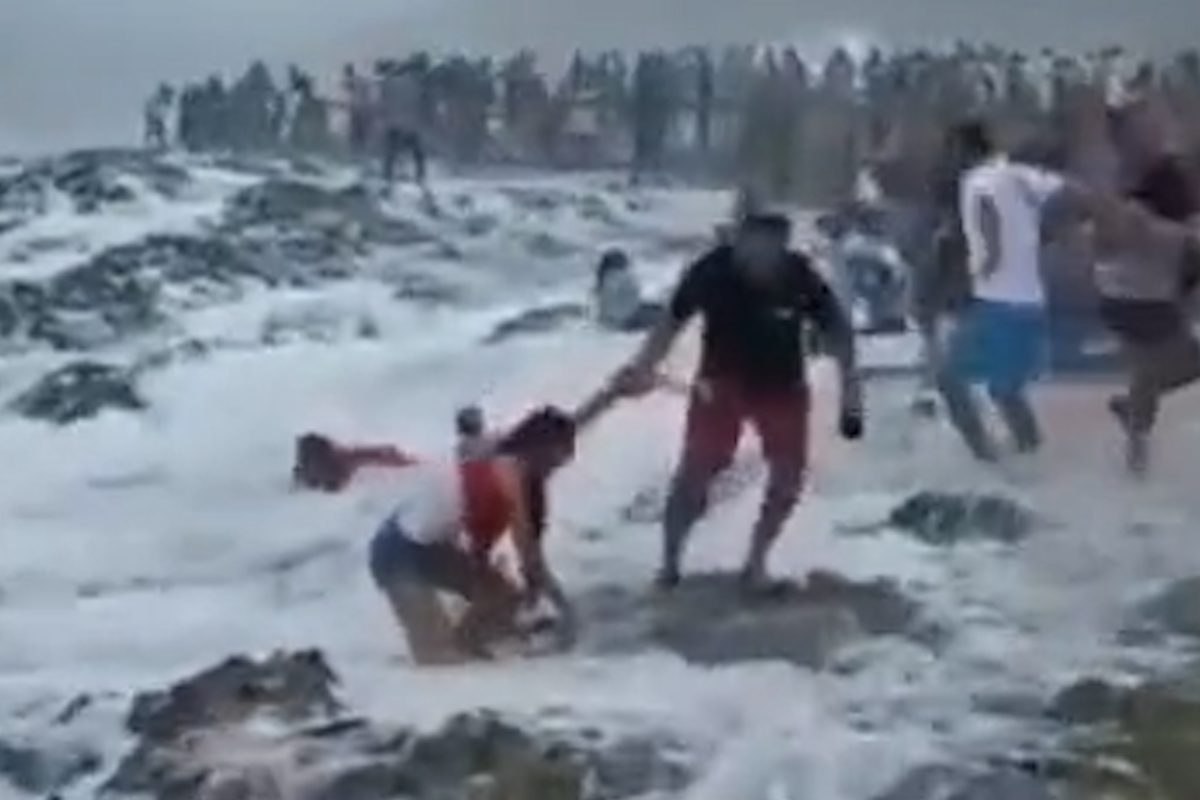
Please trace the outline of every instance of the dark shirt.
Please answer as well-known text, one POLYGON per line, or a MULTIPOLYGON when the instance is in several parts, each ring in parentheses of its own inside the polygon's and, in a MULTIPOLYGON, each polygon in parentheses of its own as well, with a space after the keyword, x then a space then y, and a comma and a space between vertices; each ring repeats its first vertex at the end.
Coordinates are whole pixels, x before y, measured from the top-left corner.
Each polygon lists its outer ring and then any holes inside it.
POLYGON ((773 286, 759 286, 743 275, 735 264, 731 246, 719 246, 688 268, 670 303, 670 313, 680 324, 698 314, 704 319, 703 346, 700 369, 702 377, 737 380, 750 391, 771 391, 798 388, 806 385, 804 350, 802 332, 806 322, 814 322, 825 334, 832 336, 849 330, 839 303, 823 279, 816 273, 807 257, 797 253, 788 253, 787 263, 773 286))

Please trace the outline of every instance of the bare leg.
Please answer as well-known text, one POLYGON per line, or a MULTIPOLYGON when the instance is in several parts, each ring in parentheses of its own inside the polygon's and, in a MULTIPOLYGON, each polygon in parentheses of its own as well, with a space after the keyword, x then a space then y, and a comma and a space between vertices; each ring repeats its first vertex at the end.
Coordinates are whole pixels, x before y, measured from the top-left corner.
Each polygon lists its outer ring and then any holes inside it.
POLYGON ((664 515, 663 526, 663 549, 659 582, 665 586, 675 585, 679 581, 682 557, 691 531, 707 510, 709 496, 713 482, 721 470, 713 466, 690 465, 685 463, 680 465, 673 480, 664 515))
POLYGON ((753 532, 751 545, 743 571, 743 578, 749 586, 764 584, 768 575, 767 562, 770 552, 795 508, 800 497, 803 480, 803 465, 789 464, 776 464, 771 467, 763 503, 753 532))
POLYGON ((741 399, 733 387, 710 385, 694 393, 689 409, 684 451, 672 482, 663 520, 663 555, 658 581, 663 588, 671 588, 679 582, 682 556, 690 533, 707 509, 710 491, 715 478, 731 464, 741 435, 742 413, 741 399))
POLYGON ((753 531, 751 545, 743 571, 743 580, 747 588, 754 590, 767 584, 767 563, 770 551, 791 515, 800 497, 808 456, 808 425, 809 403, 807 391, 787 393, 771 400, 760 400, 752 406, 752 417, 760 437, 769 467, 768 481, 760 514, 753 531))
POLYGON ((1037 417, 1027 397, 1023 391, 1007 392, 992 391, 991 396, 1010 432, 1019 452, 1028 453, 1035 451, 1041 446, 1042 436, 1037 417))
POLYGON ((976 400, 970 387, 947 370, 943 370, 939 381, 939 385, 951 422, 958 431, 976 459, 985 462, 993 462, 997 460, 996 448, 982 421, 976 400))
POLYGON ((1127 438, 1127 462, 1132 473, 1143 474, 1148 467, 1150 438, 1157 419, 1162 397, 1200 381, 1200 344, 1189 334, 1183 334, 1162 344, 1154 346, 1129 346, 1126 351, 1130 364, 1130 382, 1127 397, 1113 402, 1113 409, 1125 427, 1127 438))
POLYGON ((490 658, 489 646, 494 641, 516 633, 515 616, 520 604, 520 593, 501 574, 489 567, 480 567, 474 583, 475 587, 469 606, 453 635, 458 646, 472 657, 485 659, 490 658))
POLYGON ((394 613, 406 636, 412 658, 417 665, 426 666, 461 663, 467 660, 467 654, 455 645, 453 627, 434 589, 429 587, 398 580, 385 590, 394 613))

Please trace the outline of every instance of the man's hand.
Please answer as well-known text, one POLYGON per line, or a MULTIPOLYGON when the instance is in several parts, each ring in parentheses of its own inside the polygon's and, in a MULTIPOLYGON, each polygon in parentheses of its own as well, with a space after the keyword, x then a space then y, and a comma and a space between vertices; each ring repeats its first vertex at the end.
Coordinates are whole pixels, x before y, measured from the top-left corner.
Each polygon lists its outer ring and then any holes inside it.
POLYGON ((861 439, 864 433, 864 419, 861 409, 848 409, 844 408, 841 413, 839 420, 839 432, 842 437, 849 441, 856 441, 861 439))
POLYGON ((864 431, 864 414, 862 390, 861 382, 856 374, 848 374, 843 379, 841 406, 839 421, 839 433, 845 440, 854 441, 862 438, 864 431))

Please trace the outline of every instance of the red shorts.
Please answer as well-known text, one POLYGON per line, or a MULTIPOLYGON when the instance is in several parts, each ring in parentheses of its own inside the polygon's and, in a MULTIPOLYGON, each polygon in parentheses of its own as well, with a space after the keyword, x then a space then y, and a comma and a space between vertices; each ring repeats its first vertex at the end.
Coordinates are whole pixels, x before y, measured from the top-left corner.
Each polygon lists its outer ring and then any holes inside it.
POLYGON ((764 457, 771 468, 803 472, 807 465, 808 441, 808 424, 810 401, 808 389, 802 385, 792 389, 747 391, 738 381, 725 379, 704 379, 698 382, 693 392, 687 419, 683 464, 687 471, 713 474, 730 466, 736 453, 746 423, 752 424, 761 442, 764 457))

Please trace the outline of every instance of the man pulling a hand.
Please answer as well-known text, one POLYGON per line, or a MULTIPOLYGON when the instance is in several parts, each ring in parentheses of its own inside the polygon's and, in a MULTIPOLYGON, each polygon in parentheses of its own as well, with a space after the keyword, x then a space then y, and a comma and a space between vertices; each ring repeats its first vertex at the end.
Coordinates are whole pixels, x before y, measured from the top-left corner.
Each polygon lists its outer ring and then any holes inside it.
POLYGON ((757 213, 742 219, 730 243, 718 246, 687 269, 672 298, 669 310, 633 360, 618 373, 614 386, 630 395, 644 394, 656 387, 658 368, 687 322, 696 315, 703 319, 703 352, 691 396, 682 456, 672 484, 664 518, 664 547, 658 582, 662 588, 673 588, 680 580, 683 551, 690 531, 705 513, 712 483, 732 462, 745 424, 750 423, 758 434, 769 469, 765 497, 742 573, 742 587, 753 592, 770 588, 767 569, 768 554, 799 499, 807 465, 810 394, 806 377, 803 329, 808 322, 816 325, 827 348, 839 364, 841 377, 841 435, 850 440, 861 438, 863 426, 861 389, 857 374, 853 330, 838 301, 806 256, 789 249, 792 228, 786 216, 757 213))

